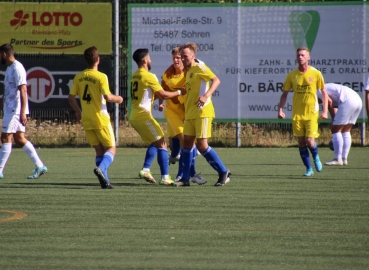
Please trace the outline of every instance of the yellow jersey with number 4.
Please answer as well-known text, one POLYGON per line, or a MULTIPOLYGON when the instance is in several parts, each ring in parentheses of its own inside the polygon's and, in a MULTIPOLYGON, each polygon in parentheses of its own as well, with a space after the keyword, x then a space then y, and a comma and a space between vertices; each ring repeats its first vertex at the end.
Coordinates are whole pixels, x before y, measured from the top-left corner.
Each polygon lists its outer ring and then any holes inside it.
POLYGON ((318 89, 324 89, 324 79, 320 71, 310 65, 308 69, 305 73, 302 73, 297 69, 293 71, 288 74, 284 83, 283 88, 284 91, 294 91, 292 106, 292 120, 311 120, 317 117, 319 113, 319 107, 317 93, 318 89))
POLYGON ((91 69, 87 69, 75 75, 72 88, 70 92, 71 95, 78 95, 81 104, 82 110, 82 117, 81 121, 83 126, 85 130, 100 129, 107 126, 110 122, 110 117, 108 113, 106 105, 106 101, 103 96, 104 95, 111 94, 110 90, 107 76, 103 73, 96 70, 91 69))
POLYGON ((151 115, 151 109, 154 99, 155 93, 163 89, 159 82, 155 74, 148 71, 143 68, 138 68, 136 72, 132 74, 131 85, 131 93, 132 109, 130 115, 130 120, 140 116, 142 114, 147 114, 151 115))
POLYGON ((214 118, 215 114, 213 104, 210 96, 205 104, 201 108, 197 107, 197 103, 198 99, 202 96, 209 90, 210 86, 210 80, 217 76, 202 62, 199 63, 195 62, 195 64, 187 71, 186 76, 186 86, 187 96, 185 100, 185 119, 208 118, 214 118))

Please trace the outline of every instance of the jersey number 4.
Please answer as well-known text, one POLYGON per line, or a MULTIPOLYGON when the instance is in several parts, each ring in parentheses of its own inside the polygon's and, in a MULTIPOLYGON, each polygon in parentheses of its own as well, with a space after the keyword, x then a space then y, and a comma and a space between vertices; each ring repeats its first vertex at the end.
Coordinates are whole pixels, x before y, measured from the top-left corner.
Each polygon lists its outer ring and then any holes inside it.
POLYGON ((131 96, 132 100, 138 100, 138 96, 137 98, 136 93, 138 90, 138 82, 136 81, 132 82, 131 83, 131 96))
POLYGON ((88 85, 86 85, 84 91, 84 93, 82 99, 83 100, 87 101, 87 104, 91 104, 90 103, 92 99, 91 96, 88 92, 88 85))

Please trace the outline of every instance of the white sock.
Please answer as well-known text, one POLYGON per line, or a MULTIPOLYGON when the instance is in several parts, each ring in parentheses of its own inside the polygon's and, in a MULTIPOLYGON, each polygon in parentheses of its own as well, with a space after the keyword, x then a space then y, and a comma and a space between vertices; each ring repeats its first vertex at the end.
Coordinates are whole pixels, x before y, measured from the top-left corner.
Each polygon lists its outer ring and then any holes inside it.
POLYGON ((40 159, 36 151, 36 150, 30 141, 28 141, 23 147, 23 149, 33 162, 37 168, 44 166, 43 162, 40 159))
POLYGON ((0 173, 2 173, 6 164, 7 161, 11 153, 12 149, 12 143, 3 143, 1 148, 0 157, 0 173))
POLYGON ((342 159, 343 140, 342 134, 343 133, 340 132, 332 134, 332 138, 334 149, 334 158, 338 160, 338 159, 342 159))
POLYGON ((342 133, 343 140, 343 144, 342 157, 343 159, 347 159, 350 149, 352 141, 351 137, 351 133, 349 132, 346 132, 342 133))

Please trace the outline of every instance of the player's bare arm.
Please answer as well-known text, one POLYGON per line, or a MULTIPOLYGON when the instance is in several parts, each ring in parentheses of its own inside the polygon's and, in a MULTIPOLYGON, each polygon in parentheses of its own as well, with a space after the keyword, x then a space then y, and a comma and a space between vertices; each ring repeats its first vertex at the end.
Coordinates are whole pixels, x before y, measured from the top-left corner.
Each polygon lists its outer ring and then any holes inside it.
POLYGON ((209 81, 211 81, 211 85, 209 89, 203 96, 199 97, 199 98, 196 104, 198 106, 196 107, 201 107, 207 102, 208 98, 212 96, 212 95, 218 87, 220 85, 220 81, 218 77, 214 77, 214 78, 209 81))
POLYGON ((284 114, 283 109, 285 105, 289 91, 284 91, 281 96, 279 104, 278 114, 278 118, 280 119, 284 119, 285 117, 285 112, 284 114))
POLYGON ((123 97, 112 94, 106 94, 108 95, 104 95, 104 99, 108 102, 120 104, 123 102, 123 97))
POLYGON ((321 88, 322 98, 323 109, 322 113, 319 118, 322 119, 328 119, 328 97, 327 92, 325 88, 323 88, 322 90, 321 88))
POLYGON ((161 99, 170 99, 174 97, 177 97, 181 95, 185 95, 186 93, 186 89, 184 88, 181 89, 177 91, 171 92, 164 91, 163 89, 154 93, 161 99))
POLYGON ((20 91, 20 101, 21 105, 20 116, 20 120, 21 124, 25 126, 27 123, 26 106, 27 108, 27 88, 25 84, 18 86, 18 90, 20 91))
POLYGON ((74 95, 69 94, 68 99, 69 102, 71 106, 76 113, 77 121, 80 122, 81 118, 81 111, 80 107, 79 107, 75 97, 74 95))

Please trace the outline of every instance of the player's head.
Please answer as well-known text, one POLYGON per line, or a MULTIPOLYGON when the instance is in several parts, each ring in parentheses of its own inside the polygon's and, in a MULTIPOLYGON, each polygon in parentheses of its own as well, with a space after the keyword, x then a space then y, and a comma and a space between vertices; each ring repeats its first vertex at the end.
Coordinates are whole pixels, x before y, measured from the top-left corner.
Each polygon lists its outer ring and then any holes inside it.
POLYGON ((181 47, 181 56, 184 67, 187 69, 191 67, 194 61, 196 52, 197 52, 197 46, 193 43, 187 43, 181 47))
POLYGON ((183 66, 183 64, 181 58, 181 47, 177 47, 172 50, 172 56, 173 66, 176 68, 182 68, 183 66))
POLYGON ((146 48, 140 48, 142 49, 137 49, 133 54, 133 59, 139 67, 142 67, 146 65, 148 70, 151 70, 151 61, 149 53, 149 50, 146 48))
POLYGON ((93 67, 95 64, 99 62, 99 54, 97 48, 94 46, 87 48, 84 52, 84 57, 86 62, 89 67, 93 67))
POLYGON ((14 50, 12 46, 13 45, 8 44, 4 44, 0 46, 0 61, 2 65, 6 64, 8 59, 12 57, 14 57, 14 50))
POLYGON ((296 52, 297 52, 297 61, 299 64, 300 65, 308 64, 308 62, 310 59, 310 52, 308 48, 306 47, 299 47, 296 52))

